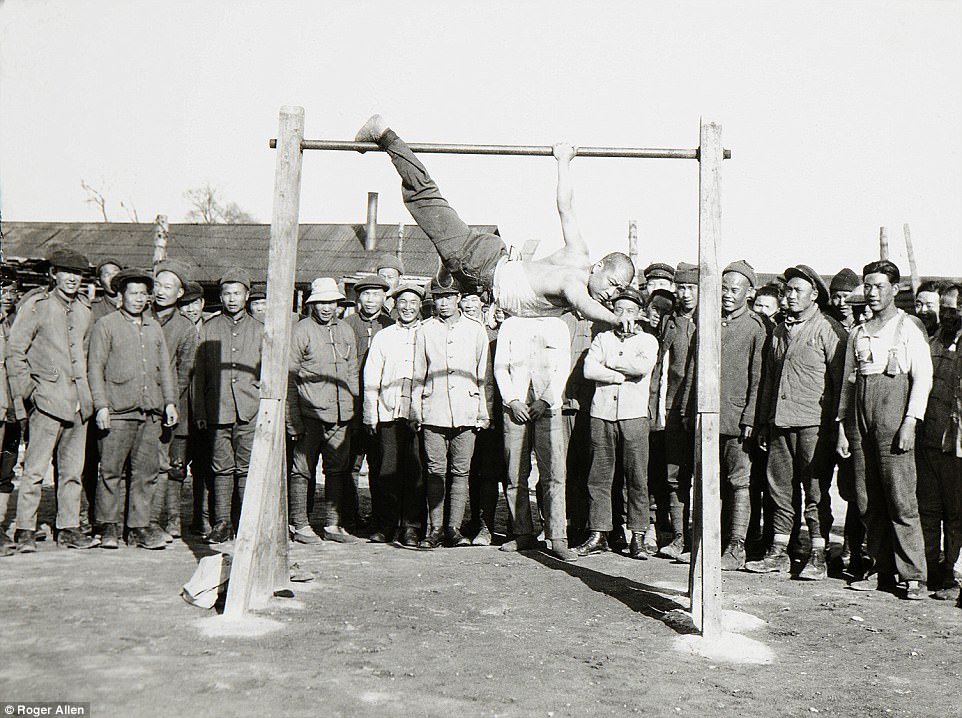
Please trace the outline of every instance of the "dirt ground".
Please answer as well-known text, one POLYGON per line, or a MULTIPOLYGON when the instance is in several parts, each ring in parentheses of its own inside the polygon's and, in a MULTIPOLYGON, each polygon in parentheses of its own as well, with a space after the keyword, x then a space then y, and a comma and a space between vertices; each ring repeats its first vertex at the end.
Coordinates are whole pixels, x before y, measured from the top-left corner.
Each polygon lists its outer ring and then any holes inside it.
MULTIPOLYGON (((209 547, 178 541, 166 550, 60 550, 47 540, 36 554, 0 558, 0 700, 90 700, 93 716, 628 716, 632 715, 753 716, 961 716, 962 611, 949 601, 908 602, 888 593, 853 593, 840 578, 808 584, 779 575, 723 574, 724 607, 763 618, 765 626, 746 635, 773 650, 775 659, 767 666, 713 661, 677 649, 686 629, 663 619, 668 611, 687 608, 687 567, 658 558, 639 562, 612 553, 564 564, 537 552, 513 554, 477 547, 422 552, 375 544, 292 546, 290 560, 317 574, 312 584, 296 584, 295 599, 277 599, 263 615, 277 621, 277 629, 255 638, 208 637, 217 614, 188 605, 177 594, 209 547)), ((53 518, 49 491, 41 517, 53 518)))

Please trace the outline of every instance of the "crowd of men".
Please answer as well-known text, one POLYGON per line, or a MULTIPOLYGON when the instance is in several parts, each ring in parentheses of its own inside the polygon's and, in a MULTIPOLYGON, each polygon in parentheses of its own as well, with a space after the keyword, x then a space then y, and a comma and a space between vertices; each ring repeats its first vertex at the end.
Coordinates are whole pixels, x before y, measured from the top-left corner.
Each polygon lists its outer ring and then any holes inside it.
MULTIPOLYGON (((560 316, 506 316, 483 289, 435 279, 429 286, 405 280, 400 262, 389 255, 354 285, 355 303, 332 276, 315 279, 293 330, 286 411, 290 539, 298 543, 384 541, 419 550, 498 544, 502 551, 542 549, 566 562, 614 550, 634 559, 688 560, 696 411, 697 265, 652 263, 635 286, 615 286, 604 301, 618 325, 590 321, 575 309, 560 316), (372 513, 360 516, 357 478, 366 460, 372 513), (494 531, 500 495, 507 504, 508 536, 494 531), (533 459, 537 468, 536 503, 531 503, 533 459)), ((820 580, 843 570, 853 590, 893 590, 910 600, 958 597, 962 532, 962 384, 960 284, 924 283, 916 293, 914 315, 895 307, 896 295, 907 286, 894 263, 885 260, 838 272, 829 285, 809 265, 790 266, 776 282, 762 285, 746 260, 725 266, 721 281, 720 450, 724 548, 721 568, 820 580), (846 504, 843 553, 830 555, 833 480, 846 504)), ((50 285, 22 294, 15 270, 2 270, 0 397, 0 497, 10 497, 20 443, 26 441, 12 537, 0 531, 0 555, 36 552, 41 486, 52 462, 56 479, 56 543, 69 548, 164 547, 187 530, 216 545, 231 539, 238 524, 258 412, 264 296, 245 269, 228 269, 219 280, 220 311, 209 313, 187 263, 168 258, 147 272, 107 258, 95 268, 102 294, 89 302, 82 289, 88 259, 66 248, 50 256, 50 285), (182 489, 191 476, 193 511, 181 517, 182 489)))

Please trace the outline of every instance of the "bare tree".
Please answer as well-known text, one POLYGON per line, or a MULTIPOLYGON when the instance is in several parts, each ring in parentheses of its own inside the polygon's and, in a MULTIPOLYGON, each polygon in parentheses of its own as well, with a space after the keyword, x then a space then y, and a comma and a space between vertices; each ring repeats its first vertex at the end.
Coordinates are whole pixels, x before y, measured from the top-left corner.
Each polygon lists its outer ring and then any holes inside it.
POLYGON ((132 200, 128 200, 126 203, 121 199, 120 204, 121 208, 125 211, 130 221, 135 223, 139 223, 139 217, 135 206, 132 200))
POLYGON ((86 203, 95 205, 99 210, 103 218, 103 222, 109 222, 105 207, 106 200, 103 194, 103 183, 101 183, 100 189, 96 189, 87 183, 82 177, 80 181, 82 189, 86 192, 87 196, 86 203))
POLYGON ((228 224, 251 223, 256 221, 250 214, 240 208, 236 203, 222 200, 217 190, 208 183, 201 187, 189 190, 183 196, 190 202, 191 208, 185 216, 188 221, 204 224, 228 224))

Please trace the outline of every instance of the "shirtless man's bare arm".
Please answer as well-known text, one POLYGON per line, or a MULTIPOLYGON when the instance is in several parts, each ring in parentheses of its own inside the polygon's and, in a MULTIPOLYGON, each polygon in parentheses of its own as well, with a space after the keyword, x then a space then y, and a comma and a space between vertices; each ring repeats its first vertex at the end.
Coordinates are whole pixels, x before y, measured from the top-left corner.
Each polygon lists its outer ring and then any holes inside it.
POLYGON ((558 164, 557 204, 565 246, 553 254, 540 261, 541 263, 566 266, 584 267, 590 264, 588 246, 582 235, 574 210, 573 199, 573 184, 571 176, 570 162, 576 155, 576 148, 567 144, 558 144, 553 147, 553 152, 558 164))
POLYGON ((629 324, 620 320, 602 304, 589 295, 584 284, 579 284, 569 282, 562 285, 562 295, 568 305, 575 309, 583 316, 592 321, 597 321, 616 326, 621 325, 627 331, 631 331, 633 327, 629 324))

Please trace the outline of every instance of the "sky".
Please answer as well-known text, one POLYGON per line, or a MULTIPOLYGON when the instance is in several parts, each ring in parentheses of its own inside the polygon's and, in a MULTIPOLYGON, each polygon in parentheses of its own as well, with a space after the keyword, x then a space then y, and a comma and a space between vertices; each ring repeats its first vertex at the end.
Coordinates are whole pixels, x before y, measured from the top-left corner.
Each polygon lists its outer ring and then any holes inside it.
MULTIPOLYGON (((300 2, 88 0, 0 0, 0 212, 6 221, 97 221, 100 213, 86 199, 80 180, 103 190, 111 221, 130 221, 121 201, 145 222, 165 213, 171 222, 183 221, 189 207, 185 191, 208 183, 259 221, 270 223, 275 153, 268 148, 282 104, 304 107, 307 138, 349 139, 372 112, 379 112, 408 141, 510 144, 554 144, 695 148, 700 120, 721 123, 723 143, 734 155, 722 168, 721 262, 744 257, 763 273, 804 262, 827 274, 877 258, 879 227, 887 226, 894 259, 907 275, 902 226, 909 223, 921 274, 962 275, 962 0, 758 2, 590 2, 386 2, 300 2)), ((641 261, 676 261, 697 259, 697 163, 690 160, 633 160, 578 158, 573 162, 576 212, 595 256, 626 248, 629 219, 638 222, 641 261)), ((470 223, 498 225, 507 243, 541 239, 540 255, 560 247, 553 159, 430 155, 424 161, 454 208, 470 223)), ((305 152, 300 217, 302 222, 364 222, 367 191, 378 191, 381 223, 413 222, 401 203, 397 177, 383 154, 305 152)))

